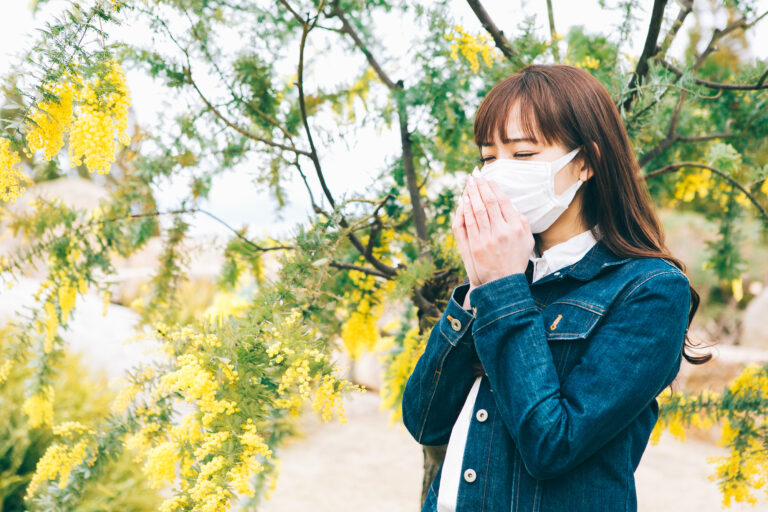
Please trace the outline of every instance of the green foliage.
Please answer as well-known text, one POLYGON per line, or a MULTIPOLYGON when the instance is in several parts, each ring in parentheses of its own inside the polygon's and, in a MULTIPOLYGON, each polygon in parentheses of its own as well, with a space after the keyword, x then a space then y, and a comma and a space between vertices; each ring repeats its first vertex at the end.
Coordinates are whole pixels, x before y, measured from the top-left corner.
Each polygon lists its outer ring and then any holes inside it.
MULTIPOLYGON (((193 220, 185 214, 197 212, 219 175, 246 163, 256 188, 268 190, 278 205, 277 219, 289 201, 285 179, 296 171, 314 193, 311 218, 282 240, 247 238, 247 227, 234 232, 227 243, 218 288, 230 291, 244 274, 251 274, 259 285, 245 315, 231 317, 215 331, 223 345, 189 351, 210 361, 231 361, 243 376, 227 394, 243 409, 216 427, 230 427, 247 416, 261 419, 268 445, 276 450, 293 425, 276 393, 289 365, 269 359, 266 346, 277 339, 292 349, 314 348, 325 354, 336 348, 336 339, 356 337, 344 328, 355 324, 368 334, 377 333, 376 307, 397 299, 412 300, 387 356, 391 408, 399 407, 403 373, 412 365, 417 338, 411 331, 416 321, 421 333, 430 327, 431 313, 464 272, 449 230, 457 191, 450 186, 426 195, 432 180, 468 173, 479 161, 473 138, 473 113, 493 85, 528 64, 550 62, 553 42, 541 36, 534 17, 521 15, 519 24, 504 33, 512 55, 474 67, 446 36, 459 31, 470 39, 468 48, 482 48, 483 25, 473 22, 458 29, 445 2, 340 1, 335 4, 344 15, 344 23, 327 2, 312 2, 292 12, 279 3, 162 0, 154 2, 129 1, 115 11, 111 2, 99 1, 86 8, 76 3, 48 24, 5 90, 0 133, 20 148, 25 108, 46 94, 40 85, 63 75, 74 56, 96 69, 110 53, 167 88, 169 99, 184 101, 184 112, 145 129, 124 155, 98 219, 43 199, 31 215, 9 213, 7 228, 31 240, 31 245, 1 263, 3 272, 20 274, 34 257, 49 261, 51 298, 69 278, 106 288, 115 255, 128 256, 156 237, 164 238, 160 264, 138 309, 146 326, 172 325, 199 334, 209 328, 195 320, 193 310, 207 300, 210 289, 198 290, 196 307, 183 305, 192 287, 185 270, 190 258, 183 247, 193 220), (370 164, 380 177, 361 194, 339 197, 327 175, 326 149, 334 142, 354 143, 358 130, 369 127, 391 130, 402 144, 393 158, 370 164), (405 55, 396 55, 377 31, 379 15, 402 15, 419 26, 405 55), (117 24, 148 27, 157 40, 134 46, 80 44, 86 35, 107 43, 110 30, 117 24), (360 64, 353 76, 339 75, 333 84, 317 84, 313 74, 318 68, 337 65, 326 57, 341 47, 360 64), (157 211, 157 184, 191 176, 189 191, 176 211, 157 211), (263 251, 280 253, 278 275, 265 275, 263 251), (305 28, 307 33, 299 85, 298 48, 305 28), (416 182, 423 215, 418 216, 409 185, 416 182), (224 45, 232 34, 243 44, 234 51, 224 45), (162 229, 159 218, 172 213, 171 226, 162 229), (76 246, 83 258, 71 256, 76 246)), ((768 100, 764 90, 721 90, 709 83, 754 84, 765 74, 766 61, 746 59, 735 33, 706 55, 699 54, 712 35, 701 28, 696 16, 681 61, 650 59, 648 74, 629 92, 628 77, 639 57, 625 55, 627 39, 649 6, 633 0, 598 3, 623 14, 618 30, 589 33, 582 27, 570 27, 564 39, 564 61, 587 69, 607 87, 622 113, 630 138, 646 175, 685 161, 688 165, 648 177, 647 184, 656 203, 706 218, 719 235, 707 245, 706 267, 717 280, 734 281, 744 271, 742 223, 761 206, 768 206, 763 181, 768 173, 768 100), (635 95, 628 112, 622 108, 629 93, 635 95), (719 169, 707 177, 704 166, 719 169)), ((175 408, 170 397, 162 398, 156 415, 107 416, 98 433, 97 467, 104 468, 110 456, 122 453, 121 435, 138 431, 149 420, 167 428, 175 408)), ((52 367, 64 351, 57 336, 53 352, 43 351, 40 337, 29 334, 44 320, 42 299, 29 318, 14 350, 39 366, 30 380, 38 387, 54 377, 52 367)), ((66 490, 51 484, 35 501, 42 508, 65 510, 89 482, 103 482, 95 470, 79 466, 66 490)), ((723 4, 727 14, 757 18, 756 1, 730 0, 723 4)), ((257 493, 247 506, 255 508, 275 467, 268 460, 254 478, 257 493)), ((31 161, 37 177, 52 178, 61 174, 56 160, 44 167, 31 161)), ((330 365, 315 361, 310 368, 317 379, 331 373, 330 365)), ((723 303, 732 297, 726 292, 710 294, 710 300, 723 303)), ((162 372, 177 371, 178 360, 171 360, 162 372)), ((63 305, 54 300, 57 321, 63 305)))
MULTIPOLYGON (((50 427, 31 429, 20 407, 25 397, 26 383, 30 376, 31 370, 14 361, 6 381, 0 384, 0 509, 6 512, 20 512, 28 509, 24 505, 23 498, 38 461, 55 437, 50 427)), ((109 411, 109 405, 116 395, 108 386, 106 377, 102 375, 91 375, 77 354, 67 353, 59 363, 53 386, 56 397, 54 414, 63 422, 68 421, 79 422, 85 425, 96 425, 109 411)), ((77 507, 77 511, 90 512, 113 510, 156 511, 161 499, 157 492, 149 487, 146 478, 126 453, 109 463, 102 478, 86 487, 77 507)), ((0 333, 0 346, 7 350, 9 341, 7 325, 0 333)))

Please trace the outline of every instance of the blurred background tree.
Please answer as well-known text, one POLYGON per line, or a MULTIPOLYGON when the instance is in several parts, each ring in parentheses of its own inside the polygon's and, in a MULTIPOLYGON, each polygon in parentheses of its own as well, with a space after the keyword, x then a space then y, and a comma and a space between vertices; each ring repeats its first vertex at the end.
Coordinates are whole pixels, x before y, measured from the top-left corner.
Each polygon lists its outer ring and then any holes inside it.
MULTIPOLYGON (((164 241, 161 266, 143 297, 131 306, 141 313, 146 337, 160 339, 166 359, 135 371, 111 411, 61 445, 60 473, 40 473, 28 507, 69 511, 105 473, 108 458, 134 449, 153 485, 178 484, 160 510, 225 509, 239 496, 253 509, 275 475, 273 453, 308 399, 327 421, 335 410, 343 422, 342 392, 362 389, 337 374, 329 355, 337 338, 354 361, 367 350, 387 348, 383 400, 398 420, 403 387, 453 287, 462 281, 465 270, 454 245, 449 223, 462 177, 480 161, 472 132, 473 113, 491 86, 530 63, 566 63, 588 69, 610 90, 625 121, 652 195, 660 206, 703 215, 718 235, 708 245, 703 269, 691 269, 713 277, 702 296, 706 304, 741 303, 745 298, 742 226, 757 219, 756 234, 764 239, 768 217, 767 62, 744 59, 745 37, 765 16, 755 1, 690 2, 653 1, 642 53, 630 56, 624 49, 642 6, 637 0, 600 1, 601 8, 621 9, 625 18, 617 34, 593 34, 578 26, 558 34, 549 1, 549 38, 538 35, 531 15, 503 32, 478 0, 466 0, 477 19, 476 29, 460 25, 448 16, 448 2, 329 1, 279 2, 268 6, 249 0, 102 0, 72 4, 51 23, 6 80, 0 130, 0 167, 5 202, 13 202, 25 185, 62 176, 63 149, 81 177, 109 170, 110 197, 92 212, 72 209, 54 200, 38 199, 27 215, 5 210, 6 228, 30 240, 30 246, 1 261, 4 276, 20 275, 33 261, 45 262, 49 276, 37 295, 37 308, 19 316, 3 349, 7 372, 16 367, 32 367, 23 410, 41 428, 64 420, 53 409, 53 377, 66 349, 58 333, 65 326, 79 294, 94 286, 108 299, 114 258, 132 254, 156 236, 164 241), (216 176, 245 161, 258 170, 255 186, 267 187, 281 208, 286 204, 284 181, 293 173, 302 179, 314 214, 287 239, 255 238, 233 227, 218 287, 229 292, 245 273, 259 283, 252 300, 214 322, 196 317, 183 308, 186 257, 182 248, 194 212, 218 218, 200 207, 216 176), (324 146, 354 136, 363 126, 399 132, 400 152, 378 168, 378 180, 361 196, 340 196, 328 185, 324 146), (122 68, 140 70, 164 84, 169 98, 188 102, 185 110, 154 129, 127 129, 128 94, 122 68), (392 55, 377 33, 377 15, 395 10, 422 28, 408 55, 392 55), (328 49, 341 46, 359 62, 355 80, 324 88, 311 82, 311 70, 335 64, 323 58, 328 49), (192 174, 189 191, 178 209, 158 211, 153 183, 192 174), (109 38, 119 27, 150 27, 155 41, 129 45, 109 38), (400 300, 404 305, 400 318, 381 331, 377 324, 388 307, 400 300), (281 256, 277 275, 265 275, 263 255, 276 250, 281 256), (701 27, 700 15, 718 13, 725 23, 710 33, 701 27), (238 34, 243 45, 232 53, 223 46, 224 34, 238 34), (687 36, 682 59, 669 54, 672 42, 687 36), (172 217, 169 228, 162 228, 159 217, 172 217), (166 53, 157 41, 172 44, 166 53)), ((750 370, 731 392, 661 396, 662 414, 655 436, 666 426, 731 418, 723 435, 736 458, 718 469, 724 500, 747 501, 766 456, 768 433, 761 426, 768 401, 767 368, 750 370)), ((443 458, 444 447, 424 447, 423 498, 443 458)))

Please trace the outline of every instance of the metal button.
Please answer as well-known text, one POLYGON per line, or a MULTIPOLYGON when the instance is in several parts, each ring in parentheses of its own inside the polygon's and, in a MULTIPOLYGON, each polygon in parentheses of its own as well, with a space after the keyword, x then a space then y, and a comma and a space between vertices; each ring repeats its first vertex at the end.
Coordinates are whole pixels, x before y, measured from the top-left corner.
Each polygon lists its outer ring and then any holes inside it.
POLYGON ((477 311, 475 306, 472 306, 472 311, 474 315, 476 315, 476 311, 477 311))
POLYGON ((452 315, 447 315, 447 319, 450 321, 452 329, 458 332, 461 328, 461 323, 458 319, 451 316, 452 315))
POLYGON ((483 422, 487 420, 488 415, 487 411, 484 409, 479 409, 476 414, 476 417, 479 422, 483 422))
POLYGON ((464 471, 464 477, 465 481, 469 482, 473 482, 476 478, 476 474, 474 470, 470 468, 464 471))

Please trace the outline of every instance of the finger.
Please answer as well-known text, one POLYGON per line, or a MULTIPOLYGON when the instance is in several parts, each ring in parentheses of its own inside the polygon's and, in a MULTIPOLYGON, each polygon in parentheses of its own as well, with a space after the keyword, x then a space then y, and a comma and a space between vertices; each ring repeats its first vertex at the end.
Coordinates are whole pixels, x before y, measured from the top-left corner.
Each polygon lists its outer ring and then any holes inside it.
POLYGON ((466 270, 472 285, 477 285, 479 280, 477 274, 474 262, 465 228, 460 229, 460 238, 464 247, 463 252, 463 259, 466 270))
POLYGON ((496 194, 498 202, 502 215, 506 222, 512 223, 516 216, 520 215, 516 208, 507 195, 503 191, 498 183, 492 180, 487 180, 491 188, 496 194))
POLYGON ((530 224, 526 216, 524 215, 520 215, 521 219, 522 222, 525 228, 528 233, 531 233, 531 229, 530 224))
MULTIPOLYGON (((470 182, 467 191, 469 199, 469 205, 474 214, 475 222, 478 232, 490 232, 490 219, 485 205, 477 187, 477 180, 470 176, 470 182)), ((471 240, 472 233, 469 229, 469 223, 468 225, 468 231, 471 240)))
POLYGON ((453 225, 453 232, 459 252, 464 262, 466 270, 472 284, 477 284, 477 277, 473 259, 470 252, 464 217, 463 195, 459 200, 459 205, 457 209, 457 217, 453 225))
POLYGON ((471 201, 469 198, 469 192, 466 190, 462 197, 463 205, 464 222, 470 246, 476 245, 477 241, 479 240, 480 234, 475 214, 471 205, 471 201))
POLYGON ((484 203, 492 226, 495 225, 497 226, 506 221, 502 213, 497 195, 490 186, 490 181, 483 178, 482 176, 476 179, 478 191, 484 203))
POLYGON ((452 227, 454 231, 460 226, 464 226, 463 203, 463 194, 458 197, 457 206, 454 212, 452 223, 452 227))

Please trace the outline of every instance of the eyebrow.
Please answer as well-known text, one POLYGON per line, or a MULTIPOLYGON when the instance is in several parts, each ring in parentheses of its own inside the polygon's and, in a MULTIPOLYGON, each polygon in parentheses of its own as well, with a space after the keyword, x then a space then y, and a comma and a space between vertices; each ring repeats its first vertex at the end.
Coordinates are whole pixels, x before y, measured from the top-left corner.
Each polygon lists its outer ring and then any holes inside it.
MULTIPOLYGON (((535 143, 539 142, 535 138, 525 137, 520 138, 511 138, 513 139, 502 138, 502 143, 507 143, 528 142, 535 143)), ((480 144, 480 146, 485 147, 491 147, 494 145, 491 143, 485 142, 480 144)))

